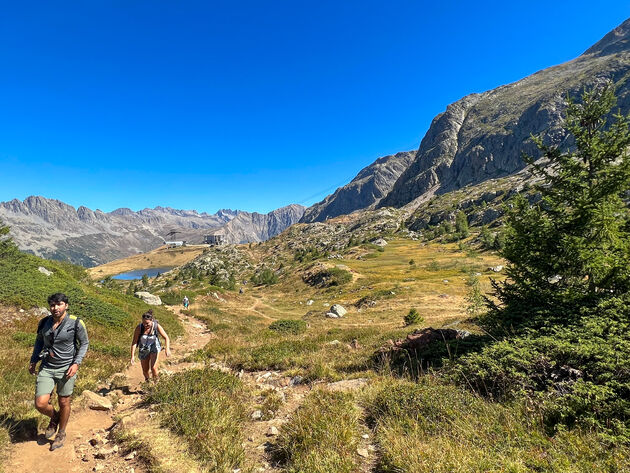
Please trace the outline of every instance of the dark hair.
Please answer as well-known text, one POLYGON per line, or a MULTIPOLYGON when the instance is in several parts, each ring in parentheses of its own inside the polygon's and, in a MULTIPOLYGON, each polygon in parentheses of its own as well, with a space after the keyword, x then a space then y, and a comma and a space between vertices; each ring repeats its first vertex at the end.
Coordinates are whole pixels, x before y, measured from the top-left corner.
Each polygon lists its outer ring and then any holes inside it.
POLYGON ((149 311, 145 312, 142 316, 143 319, 152 319, 153 317, 153 312, 151 308, 149 311))
POLYGON ((58 303, 61 302, 68 304, 68 298, 65 294, 61 293, 54 293, 48 297, 47 301, 49 305, 53 305, 58 303))

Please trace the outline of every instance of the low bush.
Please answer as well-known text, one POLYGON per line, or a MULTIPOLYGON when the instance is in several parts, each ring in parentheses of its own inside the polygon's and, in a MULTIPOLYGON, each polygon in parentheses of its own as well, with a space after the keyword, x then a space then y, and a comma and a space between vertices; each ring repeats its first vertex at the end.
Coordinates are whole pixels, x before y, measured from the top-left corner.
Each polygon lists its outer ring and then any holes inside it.
POLYGON ((417 383, 387 379, 369 389, 363 399, 368 422, 374 429, 376 442, 381 456, 376 471, 389 472, 439 473, 454 472, 473 473, 506 471, 520 473, 535 471, 555 473, 605 471, 627 471, 630 465, 627 448, 612 449, 593 433, 577 430, 559 432, 553 439, 547 436, 535 411, 529 413, 525 406, 518 404, 511 406, 486 401, 470 392, 442 382, 431 376, 425 376, 417 383))
POLYGON ((274 271, 268 268, 265 268, 260 271, 256 273, 251 277, 251 281, 254 285, 258 286, 267 285, 272 285, 278 283, 278 277, 274 271))
POLYGON ((280 319, 270 324, 269 329, 276 332, 292 334, 296 335, 305 332, 307 327, 306 322, 302 320, 298 320, 280 319))
POLYGON ((346 270, 338 268, 328 268, 311 275, 305 279, 305 282, 310 285, 316 287, 324 287, 341 286, 351 281, 352 281, 352 274, 346 270))

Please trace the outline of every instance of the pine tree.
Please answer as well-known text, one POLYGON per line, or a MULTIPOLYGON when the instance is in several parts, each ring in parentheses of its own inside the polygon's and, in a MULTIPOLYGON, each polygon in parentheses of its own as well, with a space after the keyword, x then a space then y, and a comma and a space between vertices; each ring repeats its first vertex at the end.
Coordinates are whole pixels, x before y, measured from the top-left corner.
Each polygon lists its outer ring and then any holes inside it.
POLYGON ((541 139, 535 139, 546 160, 535 163, 531 157, 526 157, 535 174, 543 178, 543 184, 538 187, 543 199, 532 206, 522 195, 516 199, 506 217, 505 246, 501 253, 508 261, 506 283, 495 285, 495 291, 503 307, 493 307, 503 318, 502 323, 514 328, 529 326, 535 328, 556 323, 568 323, 582 308, 596 305, 606 298, 626 294, 630 287, 630 213, 626 201, 630 184, 630 159, 628 153, 630 138, 628 117, 610 114, 616 102, 613 85, 609 84, 583 93, 580 102, 568 99, 566 114, 566 127, 575 139, 575 149, 567 152, 543 144, 541 139))
POLYGON ((459 211, 456 215, 455 226, 456 232, 460 239, 466 238, 469 234, 469 228, 466 214, 462 211, 459 211))

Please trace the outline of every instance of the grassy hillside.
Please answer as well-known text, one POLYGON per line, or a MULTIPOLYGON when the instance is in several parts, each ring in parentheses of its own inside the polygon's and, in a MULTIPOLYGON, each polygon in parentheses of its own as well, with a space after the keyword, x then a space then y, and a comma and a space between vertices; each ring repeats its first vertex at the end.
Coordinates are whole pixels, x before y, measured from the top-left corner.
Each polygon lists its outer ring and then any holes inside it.
MULTIPOLYGON (((19 252, 9 245, 3 245, 0 249, 0 305, 3 315, 0 326, 0 449, 4 449, 10 438, 35 435, 37 423, 45 421, 32 407, 35 378, 29 374, 27 368, 34 341, 37 324, 43 315, 39 308, 47 308, 47 296, 55 292, 65 292, 70 301, 69 313, 82 317, 87 327, 90 340, 90 348, 81 368, 75 392, 79 393, 85 388, 93 388, 113 373, 123 369, 129 359, 129 350, 133 328, 139 322, 141 314, 150 307, 138 299, 100 286, 91 282, 83 268, 69 264, 45 260, 19 252), (47 275, 40 271, 40 266, 53 273, 47 275)), ((182 333, 182 329, 172 312, 155 306, 154 312, 169 334, 174 337, 182 333)))

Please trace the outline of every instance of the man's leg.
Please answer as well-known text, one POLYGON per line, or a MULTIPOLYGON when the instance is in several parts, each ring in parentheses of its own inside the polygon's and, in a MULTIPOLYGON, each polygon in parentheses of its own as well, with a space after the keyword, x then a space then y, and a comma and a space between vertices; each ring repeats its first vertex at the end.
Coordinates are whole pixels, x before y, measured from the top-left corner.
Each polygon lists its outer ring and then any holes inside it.
POLYGON ((45 394, 41 395, 35 397, 35 406, 38 411, 43 414, 47 416, 52 418, 55 413, 53 406, 49 402, 51 394, 45 394))
POLYGON ((59 432, 65 432, 66 428, 69 418, 71 410, 71 396, 58 396, 59 406, 59 432))

